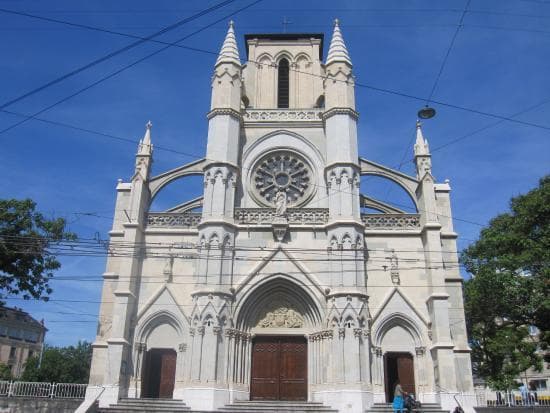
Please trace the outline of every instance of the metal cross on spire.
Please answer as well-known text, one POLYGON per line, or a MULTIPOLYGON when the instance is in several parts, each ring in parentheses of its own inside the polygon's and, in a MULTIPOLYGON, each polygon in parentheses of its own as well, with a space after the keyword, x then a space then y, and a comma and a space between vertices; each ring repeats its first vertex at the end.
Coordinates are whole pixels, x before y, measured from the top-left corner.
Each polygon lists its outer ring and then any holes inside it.
POLYGON ((283 33, 286 33, 287 27, 290 24, 292 24, 292 22, 288 20, 287 19, 285 15, 282 22, 283 28, 283 33))

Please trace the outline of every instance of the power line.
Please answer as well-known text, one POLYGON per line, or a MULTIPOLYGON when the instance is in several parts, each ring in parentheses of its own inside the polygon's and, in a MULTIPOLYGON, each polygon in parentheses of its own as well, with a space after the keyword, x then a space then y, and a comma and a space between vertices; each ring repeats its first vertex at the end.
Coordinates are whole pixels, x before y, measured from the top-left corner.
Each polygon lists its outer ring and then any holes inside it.
MULTIPOLYGON (((116 301, 79 300, 71 299, 51 299, 46 302, 65 302, 74 303, 97 304, 116 304, 116 301)), ((154 303, 150 304, 151 307, 158 306, 169 306, 183 308, 195 308, 196 304, 163 303, 162 303, 154 303)), ((376 310, 383 308, 397 308, 401 309, 401 306, 395 306, 387 305, 389 306, 380 307, 368 306, 369 311, 376 310)), ((329 309, 345 310, 348 307, 341 307, 334 305, 327 305, 328 310, 329 309)), ((449 310, 462 310, 465 308, 462 306, 454 306, 449 308, 449 310)), ((17 297, 6 297, 5 300, 24 300, 23 298, 17 297)), ((236 305, 232 307, 235 309, 240 307, 236 305)))
MULTIPOLYGON (((354 85, 376 91, 404 97, 411 99, 436 103, 442 106, 508 121, 528 126, 535 127, 546 130, 550 130, 547 126, 519 120, 479 110, 435 100, 431 100, 431 94, 428 99, 396 91, 389 89, 376 87, 371 85, 356 82, 354 85)), ((165 47, 130 64, 102 78, 88 86, 42 110, 22 121, 0 131, 0 134, 12 129, 59 104, 64 102, 106 80, 117 75, 123 71, 169 48, 186 39, 187 36, 172 43, 168 43, 165 47)), ((214 24, 229 17, 234 14, 254 5, 263 0, 259 0, 213 23, 214 24)), ((291 68, 292 71, 315 77, 325 78, 323 76, 291 68)), ((211 51, 198 48, 184 48, 194 51, 218 55, 218 53, 211 51)), ((116 32, 117 35, 135 37, 137 36, 116 32)), ((188 36, 193 35, 205 29, 204 27, 188 36)), ((454 36, 451 45, 452 46, 456 37, 457 31, 454 36)), ((99 27, 92 30, 103 31, 99 27)), ((259 62, 248 61, 252 63, 263 64, 259 62)), ((56 21, 63 24, 68 22, 56 21)), ((93 27, 86 25, 87 29, 93 27)), ((442 72, 444 64, 439 71, 442 72)), ((450 47, 446 56, 450 53, 450 47)), ((459 23, 457 29, 461 28, 459 23)), ((337 81, 346 82, 342 80, 335 80, 337 81)), ((432 94, 435 89, 432 88, 432 94)), ((471 0, 468 0, 468 5, 471 0)), ((146 40, 139 40, 142 42, 146 40)))
POLYGON ((451 52, 459 32, 462 27, 465 16, 469 6, 471 0, 467 0, 466 4, 463 11, 458 24, 452 38, 435 80, 428 98, 426 102, 426 106, 428 106, 434 94, 441 76, 445 67, 446 63, 451 52))
MULTIPOLYGON (((122 48, 118 49, 88 63, 61 76, 41 86, 8 101, 0 105, 0 109, 3 109, 36 93, 65 80, 75 75, 95 66, 118 55, 134 48, 145 42, 177 28, 187 23, 203 16, 236 1, 237 0, 225 0, 217 4, 201 11, 189 17, 185 18, 154 33, 143 38, 138 38, 138 40, 122 48)), ((2 12, 22 15, 26 14, 11 11, 4 9, 0 9, 2 12)), ((91 29, 90 25, 85 27, 91 29)), ((28 13, 26 17, 31 17, 28 13)), ((33 16, 34 19, 39 17, 33 16)), ((66 21, 64 24, 68 24, 66 21)))
MULTIPOLYGON (((0 135, 26 122, 56 106, 76 96, 113 77, 138 64, 154 56, 171 47, 171 45, 157 50, 111 73, 110 74, 99 79, 85 87, 71 94, 36 112, 29 117, 2 130, 0 130, 0 135)), ((257 0, 252 3, 233 12, 181 38, 174 43, 178 43, 188 38, 213 26, 218 23, 227 19, 235 14, 252 6, 264 0, 257 0)), ((227 0, 230 1, 237 1, 235 0, 227 0)))

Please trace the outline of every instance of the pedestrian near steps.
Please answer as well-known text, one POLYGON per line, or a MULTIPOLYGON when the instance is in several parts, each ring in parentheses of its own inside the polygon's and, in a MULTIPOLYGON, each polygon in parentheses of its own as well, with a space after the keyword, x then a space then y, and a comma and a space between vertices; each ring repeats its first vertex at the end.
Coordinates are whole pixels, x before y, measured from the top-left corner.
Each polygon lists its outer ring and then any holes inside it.
POLYGON ((394 391, 393 408, 395 413, 400 412, 398 413, 403 413, 403 409, 404 401, 403 397, 406 393, 403 390, 400 384, 399 380, 397 380, 395 386, 394 391))

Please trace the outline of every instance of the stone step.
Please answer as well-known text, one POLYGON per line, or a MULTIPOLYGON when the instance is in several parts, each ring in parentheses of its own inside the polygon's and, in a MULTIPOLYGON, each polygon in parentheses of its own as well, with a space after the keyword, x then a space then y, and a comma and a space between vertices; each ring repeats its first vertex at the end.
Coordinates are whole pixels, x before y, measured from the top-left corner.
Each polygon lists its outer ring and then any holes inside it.
POLYGON ((338 413, 338 410, 333 409, 318 402, 282 401, 236 401, 234 403, 218 409, 218 412, 227 412, 266 413, 338 413))
POLYGON ((136 412, 165 413, 172 412, 172 413, 183 412, 189 413, 191 409, 182 400, 166 399, 144 399, 127 398, 118 400, 117 404, 111 405, 107 408, 103 408, 98 411, 101 413, 113 413, 136 412))
MULTIPOLYGON (((412 412, 417 413, 449 413, 449 410, 443 410, 439 404, 435 403, 422 403, 421 408, 419 409, 412 410, 412 412)), ((374 403, 370 408, 366 410, 366 413, 385 413, 394 412, 392 403, 374 403)), ((406 409, 403 410, 406 411, 406 409)))

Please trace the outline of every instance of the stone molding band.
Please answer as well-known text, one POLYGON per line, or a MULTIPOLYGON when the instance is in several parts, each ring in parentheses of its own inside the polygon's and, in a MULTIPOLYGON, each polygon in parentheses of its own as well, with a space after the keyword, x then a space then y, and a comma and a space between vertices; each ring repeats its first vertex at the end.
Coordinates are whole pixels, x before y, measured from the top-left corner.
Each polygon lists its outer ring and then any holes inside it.
POLYGON ((356 120, 359 118, 359 113, 356 111, 350 108, 339 107, 335 107, 335 108, 330 109, 322 114, 322 120, 326 120, 332 116, 336 115, 341 114, 349 115, 350 116, 356 120))
POLYGON ((220 115, 228 115, 233 117, 241 121, 243 120, 243 116, 237 111, 233 109, 229 108, 216 108, 207 113, 207 119, 209 120, 215 116, 220 115))

